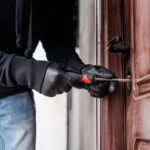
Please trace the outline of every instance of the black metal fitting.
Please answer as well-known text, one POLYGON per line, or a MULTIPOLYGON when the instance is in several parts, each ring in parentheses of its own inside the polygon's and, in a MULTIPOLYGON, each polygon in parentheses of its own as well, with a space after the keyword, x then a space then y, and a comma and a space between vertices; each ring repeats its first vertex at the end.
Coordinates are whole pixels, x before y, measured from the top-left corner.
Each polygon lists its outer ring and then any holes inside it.
POLYGON ((130 47, 129 42, 126 42, 126 41, 122 43, 122 47, 113 46, 122 42, 122 38, 118 36, 114 38, 108 43, 107 48, 110 52, 116 53, 120 53, 124 54, 126 58, 128 58, 130 54, 130 47))

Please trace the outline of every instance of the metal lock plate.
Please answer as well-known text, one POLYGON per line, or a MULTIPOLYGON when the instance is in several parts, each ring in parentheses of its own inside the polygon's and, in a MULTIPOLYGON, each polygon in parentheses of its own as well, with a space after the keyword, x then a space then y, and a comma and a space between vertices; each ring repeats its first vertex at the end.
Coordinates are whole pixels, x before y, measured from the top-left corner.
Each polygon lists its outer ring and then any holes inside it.
POLYGON ((127 78, 130 79, 130 82, 127 82, 127 87, 128 93, 130 93, 132 89, 132 76, 131 71, 128 71, 127 78))

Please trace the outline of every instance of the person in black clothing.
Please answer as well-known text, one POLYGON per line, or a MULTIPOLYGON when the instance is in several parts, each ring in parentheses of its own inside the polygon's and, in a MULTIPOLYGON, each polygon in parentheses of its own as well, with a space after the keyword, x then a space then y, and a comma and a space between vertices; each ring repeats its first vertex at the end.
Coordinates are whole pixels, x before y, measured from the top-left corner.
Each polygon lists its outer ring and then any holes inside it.
POLYGON ((0 120, 1 118, 0 127, 0 145, 2 149, 11 150, 35 150, 35 118, 34 103, 32 89, 34 89, 40 93, 50 97, 70 91, 72 87, 88 90, 91 96, 101 98, 112 92, 116 89, 117 83, 115 82, 99 82, 91 84, 85 84, 80 81, 83 74, 89 74, 93 76, 105 78, 115 78, 114 74, 105 68, 101 66, 88 65, 84 64, 75 51, 75 44, 73 20, 73 15, 74 1, 68 0, 64 1, 60 0, 51 1, 47 0, 1 0, 0 3, 0 120), (41 41, 46 52, 48 61, 38 61, 32 58, 32 55, 39 41, 41 41))

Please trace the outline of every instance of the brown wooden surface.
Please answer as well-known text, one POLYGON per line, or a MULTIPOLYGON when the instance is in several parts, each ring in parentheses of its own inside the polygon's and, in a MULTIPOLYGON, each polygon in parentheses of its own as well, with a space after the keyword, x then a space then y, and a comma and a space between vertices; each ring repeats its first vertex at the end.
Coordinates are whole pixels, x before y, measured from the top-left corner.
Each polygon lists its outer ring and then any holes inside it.
MULTIPOLYGON (((124 150, 124 120, 123 101, 121 84, 119 84, 119 86, 116 92, 110 95, 102 100, 102 116, 101 121, 102 119, 101 128, 101 138, 102 136, 101 145, 101 150, 124 150)), ((109 69, 117 75, 117 77, 122 77, 122 58, 120 54, 116 54, 108 52, 106 48, 107 44, 110 40, 116 36, 120 36, 121 34, 121 15, 120 0, 111 0, 113 1, 107 0, 102 0, 102 8, 101 10, 102 14, 101 25, 102 23, 101 34, 101 51, 102 65, 103 65, 109 69)))
POLYGON ((131 45, 131 55, 127 65, 126 70, 130 69, 132 71, 133 81, 132 93, 131 94, 127 94, 127 104, 126 109, 127 115, 126 120, 127 130, 126 128, 127 138, 127 150, 150 150, 150 118, 149 120, 150 114, 150 60, 150 41, 149 43, 150 35, 150 1, 148 0, 127 0, 125 4, 126 14, 126 40, 130 41, 131 45), (127 32, 130 31, 132 32, 127 32))

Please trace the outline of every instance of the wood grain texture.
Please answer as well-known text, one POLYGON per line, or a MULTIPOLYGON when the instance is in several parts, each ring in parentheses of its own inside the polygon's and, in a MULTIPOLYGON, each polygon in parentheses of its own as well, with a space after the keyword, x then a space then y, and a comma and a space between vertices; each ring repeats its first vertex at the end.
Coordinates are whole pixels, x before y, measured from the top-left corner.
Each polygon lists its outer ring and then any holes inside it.
MULTIPOLYGON (((102 120, 101 129, 101 135, 102 139, 101 144, 102 142, 101 149, 104 150, 124 150, 124 114, 123 107, 122 86, 120 83, 119 86, 116 92, 110 95, 102 100, 102 117, 101 122, 102 120)), ((117 75, 117 77, 122 77, 122 58, 121 54, 116 54, 109 52, 108 51, 106 47, 108 42, 113 38, 116 36, 121 36, 121 15, 120 0, 112 0, 114 1, 106 0, 102 0, 102 6, 101 13, 102 11, 101 27, 102 25, 101 32, 101 53, 102 65, 103 65, 109 69, 117 75)))
POLYGON ((149 31, 150 23, 150 16, 149 18, 150 10, 150 1, 148 0, 143 0, 145 1, 139 0, 134 0, 132 6, 133 4, 133 26, 134 50, 134 63, 135 75, 134 75, 136 80, 135 87, 135 94, 138 95, 144 94, 150 92, 150 79, 149 81, 150 69, 149 65, 150 63, 150 41, 149 43, 150 35, 150 29, 149 31), (140 80, 140 83, 137 81, 140 80))
POLYGON ((130 13, 126 13, 126 18, 125 22, 126 26, 126 40, 130 41, 131 47, 131 55, 126 67, 126 71, 131 70, 133 79, 133 83, 132 92, 129 94, 127 94, 126 113, 126 122, 127 150, 149 150, 150 148, 150 118, 149 120, 150 112, 150 69, 149 65, 150 59, 150 41, 149 43, 150 36, 150 32, 149 28, 150 24, 150 20, 149 16, 150 12, 150 1, 148 0, 136 0, 130 1, 132 0, 126 0, 125 3, 125 11, 130 13))
POLYGON ((140 140, 136 140, 136 143, 134 149, 139 150, 149 150, 150 146, 150 141, 148 141, 144 139, 140 140))
MULTIPOLYGON (((121 97, 122 91, 120 90, 122 86, 120 84, 120 89, 114 94, 105 98, 102 102, 102 150, 122 150, 126 147, 127 150, 150 150, 150 118, 149 120, 150 112, 150 62, 150 41, 149 43, 150 35, 150 16, 149 18, 150 10, 150 0, 125 0, 125 40, 130 41, 131 49, 131 53, 130 57, 126 62, 126 76, 128 71, 132 71, 132 92, 130 93, 126 92, 126 105, 123 106, 123 97, 121 97), (125 109, 126 115, 124 122, 123 120, 123 109, 125 109), (123 123, 124 125, 125 132, 123 132, 123 123)), ((122 74, 121 61, 121 56, 108 53, 106 49, 106 44, 113 36, 120 35, 121 28, 120 13, 120 0, 111 1, 107 0, 102 0, 102 34, 101 38, 102 46, 102 63, 107 67, 117 74, 119 78, 122 74)))

